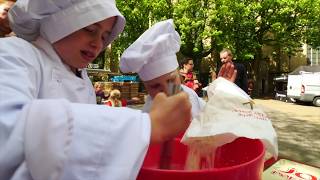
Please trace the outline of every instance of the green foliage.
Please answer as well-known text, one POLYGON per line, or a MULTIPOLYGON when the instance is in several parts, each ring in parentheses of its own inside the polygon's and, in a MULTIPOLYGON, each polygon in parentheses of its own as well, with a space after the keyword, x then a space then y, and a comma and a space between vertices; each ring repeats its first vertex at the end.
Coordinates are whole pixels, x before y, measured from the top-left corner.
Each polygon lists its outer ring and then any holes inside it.
MULTIPOLYGON (((320 46, 320 0, 314 0, 312 5, 311 3, 310 5, 306 3, 310 12, 307 16, 306 14, 306 19, 303 23, 307 24, 306 27, 306 40, 307 44, 312 45, 310 46, 316 47, 320 46)), ((301 8, 306 8, 302 6, 301 8)))
POLYGON ((227 47, 233 50, 237 59, 252 61, 258 61, 263 59, 261 49, 265 45, 273 46, 279 48, 281 52, 291 55, 295 54, 301 46, 305 42, 315 47, 320 45, 320 0, 217 0, 160 0, 156 1, 146 0, 117 0, 117 6, 126 18, 127 22, 125 29, 120 38, 113 43, 112 50, 113 57, 118 58, 124 50, 154 23, 166 19, 173 18, 175 22, 176 28, 181 36, 181 53, 185 56, 191 57, 195 60, 196 68, 199 68, 200 61, 209 54, 213 52, 218 53, 222 48, 227 47))

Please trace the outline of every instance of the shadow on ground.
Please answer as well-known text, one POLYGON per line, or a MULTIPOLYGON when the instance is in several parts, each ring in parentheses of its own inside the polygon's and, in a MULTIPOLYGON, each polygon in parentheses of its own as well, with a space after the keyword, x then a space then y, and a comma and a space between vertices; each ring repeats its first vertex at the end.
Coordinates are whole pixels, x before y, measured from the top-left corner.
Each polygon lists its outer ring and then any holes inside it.
MULTIPOLYGON (((289 114, 278 111, 266 111, 270 119, 272 119, 273 125, 278 135, 279 155, 281 157, 297 161, 307 164, 320 167, 320 123, 315 123, 291 117, 295 114, 289 114)), ((315 117, 311 115, 309 116, 304 116, 306 119, 315 117)))

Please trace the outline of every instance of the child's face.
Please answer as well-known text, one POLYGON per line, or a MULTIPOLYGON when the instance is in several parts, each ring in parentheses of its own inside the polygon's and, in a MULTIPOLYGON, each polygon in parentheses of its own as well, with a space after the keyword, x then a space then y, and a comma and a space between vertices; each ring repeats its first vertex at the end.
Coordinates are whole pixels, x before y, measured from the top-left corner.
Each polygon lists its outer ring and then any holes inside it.
POLYGON ((14 2, 12 1, 6 1, 2 3, 0 3, 0 31, 1 31, 6 34, 10 33, 11 31, 9 24, 8 17, 8 13, 9 9, 13 6, 14 2))
POLYGON ((116 19, 115 17, 112 17, 93 24, 83 28, 54 43, 53 42, 53 47, 64 63, 70 66, 73 71, 79 68, 84 68, 96 58, 103 49, 105 40, 108 38, 112 30, 112 28, 116 19))
POLYGON ((160 92, 162 92, 166 94, 167 95, 169 95, 169 82, 172 82, 176 84, 176 85, 180 85, 181 83, 178 71, 176 69, 175 71, 165 74, 157 78, 147 81, 143 82, 146 89, 148 93, 152 98, 152 99, 160 92))
POLYGON ((103 86, 101 85, 97 85, 96 87, 96 91, 98 91, 103 90, 103 86))
POLYGON ((188 60, 187 64, 184 64, 185 69, 189 71, 188 72, 193 70, 194 64, 193 65, 193 60, 191 59, 189 60, 188 60))

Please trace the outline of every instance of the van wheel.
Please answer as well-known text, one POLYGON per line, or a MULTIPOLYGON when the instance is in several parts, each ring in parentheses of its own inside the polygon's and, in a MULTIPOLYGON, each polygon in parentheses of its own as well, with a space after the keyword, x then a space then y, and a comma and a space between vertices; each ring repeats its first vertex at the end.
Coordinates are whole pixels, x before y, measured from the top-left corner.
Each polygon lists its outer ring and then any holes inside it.
POLYGON ((320 107, 320 97, 315 97, 313 101, 313 104, 318 107, 320 107))

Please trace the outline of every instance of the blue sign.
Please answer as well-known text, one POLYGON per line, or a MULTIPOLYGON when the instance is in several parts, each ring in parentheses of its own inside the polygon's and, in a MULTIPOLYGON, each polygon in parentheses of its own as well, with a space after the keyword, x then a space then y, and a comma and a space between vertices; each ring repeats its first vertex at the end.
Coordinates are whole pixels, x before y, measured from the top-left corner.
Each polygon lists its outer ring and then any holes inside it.
POLYGON ((111 78, 111 81, 114 82, 137 82, 137 76, 133 76, 124 75, 120 76, 115 76, 111 78))

